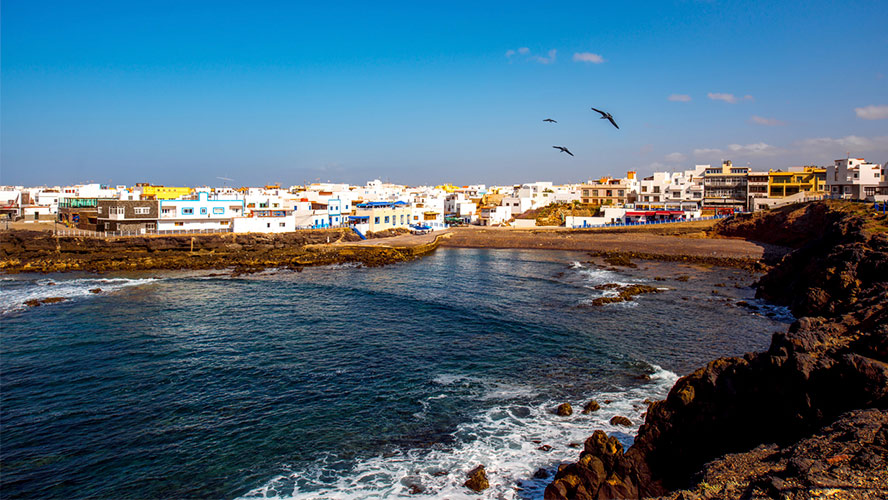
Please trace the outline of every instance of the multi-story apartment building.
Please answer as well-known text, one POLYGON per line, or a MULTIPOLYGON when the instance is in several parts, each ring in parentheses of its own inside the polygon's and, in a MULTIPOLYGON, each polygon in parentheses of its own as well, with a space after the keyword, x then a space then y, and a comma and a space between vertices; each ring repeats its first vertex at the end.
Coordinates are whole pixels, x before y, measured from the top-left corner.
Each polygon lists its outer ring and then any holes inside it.
POLYGON ((866 162, 864 158, 848 158, 835 161, 835 165, 826 167, 826 184, 830 196, 834 198, 858 200, 871 200, 888 195, 888 181, 886 181, 886 169, 881 165, 866 162))
POLYGON ((703 198, 703 208, 718 209, 746 210, 748 201, 748 167, 735 167, 729 159, 719 167, 706 166, 703 175, 703 183, 704 187, 703 198))
POLYGON ((630 187, 624 180, 605 178, 600 179, 600 180, 586 184, 580 185, 580 200, 582 204, 619 206, 634 201, 634 194, 631 198, 630 187))
POLYGON ((159 231, 174 230, 229 230, 232 217, 239 217, 244 215, 244 199, 226 199, 210 198, 209 193, 202 191, 190 199, 160 200, 160 215, 157 228, 159 231))
POLYGON ((761 171, 749 171, 747 179, 747 209, 751 211, 763 210, 774 204, 768 201, 769 172, 761 171))
POLYGON ((157 229, 157 221, 159 217, 159 202, 155 200, 97 200, 97 218, 96 231, 122 231, 135 232, 152 231, 157 229))
POLYGON ((772 198, 782 198, 792 196, 801 193, 823 193, 826 189, 826 169, 821 167, 811 166, 806 166, 802 167, 789 167, 788 171, 774 170, 770 170, 768 174, 768 196, 772 198))

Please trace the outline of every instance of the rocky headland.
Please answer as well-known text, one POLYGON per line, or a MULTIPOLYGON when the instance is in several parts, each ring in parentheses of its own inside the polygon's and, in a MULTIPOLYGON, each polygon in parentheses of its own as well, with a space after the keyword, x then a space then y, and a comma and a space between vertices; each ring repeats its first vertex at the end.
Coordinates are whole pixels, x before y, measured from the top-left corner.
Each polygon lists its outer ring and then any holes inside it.
POLYGON ((327 229, 275 234, 254 233, 118 237, 107 238, 62 236, 58 237, 46 231, 9 231, 4 233, 0 245, 0 271, 8 273, 28 272, 88 271, 93 272, 139 270, 184 269, 233 269, 237 272, 248 272, 271 268, 299 269, 306 266, 353 263, 369 266, 378 266, 415 259, 434 250, 439 242, 407 247, 380 247, 351 245, 361 239, 353 232, 346 229, 327 229))
POLYGON ((674 499, 719 498, 888 498, 888 219, 854 203, 821 202, 794 206, 754 216, 740 216, 721 223, 713 230, 718 236, 738 237, 796 249, 777 262, 758 282, 757 294, 770 301, 790 306, 797 319, 786 332, 775 334, 768 351, 718 359, 679 379, 664 401, 651 404, 633 445, 626 452, 617 440, 598 430, 587 440, 577 462, 561 466, 545 493, 545 499, 667 498, 674 499))

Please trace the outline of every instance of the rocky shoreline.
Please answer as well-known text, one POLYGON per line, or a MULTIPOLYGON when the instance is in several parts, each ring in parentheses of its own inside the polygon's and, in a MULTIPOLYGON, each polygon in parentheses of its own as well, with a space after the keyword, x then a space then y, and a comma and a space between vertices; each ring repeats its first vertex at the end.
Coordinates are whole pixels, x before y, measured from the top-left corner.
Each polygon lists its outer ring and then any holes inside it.
POLYGON ((7 231, 0 243, 0 271, 5 273, 83 271, 96 272, 145 270, 210 269, 234 269, 234 273, 253 272, 269 268, 285 268, 298 270, 303 267, 334 264, 357 263, 367 266, 377 266, 412 260, 434 251, 438 244, 437 240, 427 244, 408 247, 385 247, 342 244, 361 241, 350 229, 328 229, 276 234, 215 234, 101 238, 79 237, 55 237, 51 233, 38 231, 7 231))
POLYGON ((717 233, 795 247, 758 282, 758 296, 790 307, 798 319, 787 332, 775 334, 767 351, 716 360, 680 379, 665 400, 651 404, 633 445, 625 452, 616 440, 597 430, 587 441, 577 463, 562 465, 545 493, 545 499, 666 498, 674 499, 721 498, 888 498, 888 235, 885 218, 850 204, 825 202, 789 207, 762 215, 737 217, 716 227, 717 233))

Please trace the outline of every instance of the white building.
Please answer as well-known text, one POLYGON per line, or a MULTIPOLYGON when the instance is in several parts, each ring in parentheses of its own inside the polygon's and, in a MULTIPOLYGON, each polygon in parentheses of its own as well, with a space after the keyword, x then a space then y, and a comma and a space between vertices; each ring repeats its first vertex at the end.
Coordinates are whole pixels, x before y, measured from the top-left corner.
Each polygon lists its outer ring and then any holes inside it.
POLYGON ((242 217, 231 217, 231 232, 240 233, 278 233, 291 232, 296 230, 296 220, 292 211, 269 210, 267 211, 254 211, 250 216, 242 217))
POLYGON ((208 192, 199 192, 195 199, 160 200, 160 216, 157 227, 158 231, 179 230, 230 230, 231 218, 245 216, 244 200, 234 199, 210 199, 208 192))
POLYGON ((495 207, 486 207, 481 209, 478 219, 479 224, 483 226, 493 226, 502 224, 509 221, 512 217, 512 212, 510 208, 502 206, 497 206, 495 207))
POLYGON ((886 179, 886 169, 881 165, 866 162, 864 158, 847 158, 845 159, 835 160, 835 165, 827 167, 826 178, 827 190, 832 198, 873 201, 877 199, 882 200, 888 197, 888 179, 886 179))

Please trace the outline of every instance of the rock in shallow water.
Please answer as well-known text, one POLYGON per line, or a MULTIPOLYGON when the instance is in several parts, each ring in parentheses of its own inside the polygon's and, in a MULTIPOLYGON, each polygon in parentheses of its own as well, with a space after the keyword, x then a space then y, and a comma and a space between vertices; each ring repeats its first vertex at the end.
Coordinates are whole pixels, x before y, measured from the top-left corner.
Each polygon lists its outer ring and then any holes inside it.
POLYGON ((629 427, 633 425, 631 420, 626 417, 617 415, 613 417, 610 421, 611 425, 616 425, 625 426, 629 427))
POLYGON ((590 400, 584 407, 584 408, 582 412, 584 414, 589 414, 593 412, 597 411, 601 408, 600 407, 599 403, 595 400, 590 400))
POLYGON ((568 416, 572 415, 573 411, 571 405, 568 403, 561 403, 555 410, 555 414, 559 416, 568 416))
POLYGON ((485 469, 483 465, 480 465, 467 474, 468 479, 464 484, 464 486, 474 491, 479 492, 489 488, 489 483, 485 469))

